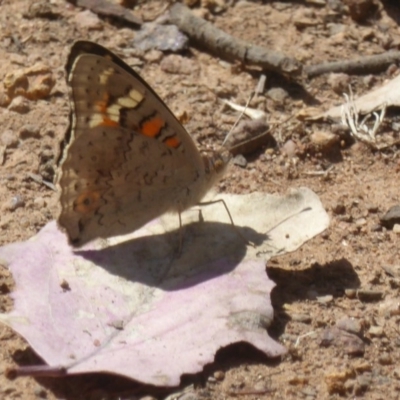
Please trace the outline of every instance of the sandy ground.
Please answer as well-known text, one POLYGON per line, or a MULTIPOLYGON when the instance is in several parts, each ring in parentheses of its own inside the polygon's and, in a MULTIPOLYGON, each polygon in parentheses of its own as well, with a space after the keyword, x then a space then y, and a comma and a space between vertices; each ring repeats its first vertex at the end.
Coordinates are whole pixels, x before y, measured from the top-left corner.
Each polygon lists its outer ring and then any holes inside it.
MULTIPOLYGON (((295 252, 272 260, 267 267, 267 273, 277 284, 272 296, 276 316, 269 333, 289 349, 288 355, 278 360, 269 360, 246 344, 238 344, 219 351, 215 362, 198 375, 183 378, 182 388, 190 387, 185 399, 329 399, 344 398, 397 399, 400 391, 398 307, 399 276, 387 274, 388 267, 398 272, 398 234, 379 226, 379 216, 398 202, 399 161, 396 145, 379 152, 342 134, 333 144, 320 144, 313 134, 336 133, 331 124, 313 124, 295 120, 272 130, 277 145, 272 148, 261 148, 247 158, 246 167, 233 165, 218 187, 219 191, 238 193, 258 191, 281 194, 294 187, 307 186, 318 194, 331 218, 330 228, 295 252), (357 295, 356 289, 367 295, 357 295)), ((202 148, 218 147, 236 119, 236 113, 223 106, 220 100, 229 99, 239 104, 245 104, 261 73, 259 68, 231 64, 193 45, 180 55, 171 55, 158 50, 140 51, 131 48, 137 31, 123 23, 90 15, 70 3, 59 0, 44 2, 2 0, 0 4, 0 108, 2 159, 0 170, 0 244, 5 244, 28 239, 56 216, 57 194, 39 180, 53 182, 60 143, 67 127, 69 107, 64 65, 71 44, 79 38, 90 39, 116 51, 145 78, 179 117, 186 120, 186 127, 202 148), (8 77, 12 73, 18 82, 12 92, 7 92, 8 77), (28 93, 26 85, 37 88, 28 93)), ((398 47, 400 42, 399 20, 400 9, 396 2, 375 2, 377 6, 362 22, 355 22, 341 1, 287 2, 225 2, 201 1, 195 11, 226 32, 255 44, 280 51, 306 65, 381 53, 398 47)), ((7 368, 18 365, 34 365, 41 362, 26 343, 5 326, 0 326, 0 399, 165 399, 172 390, 144 387, 116 377, 96 375, 60 379, 24 377, 12 380, 5 373, 7 368)), ((289 80, 268 72, 266 90, 251 101, 250 106, 266 112, 270 123, 276 124, 312 105, 322 110, 343 102, 342 92, 350 82, 356 96, 379 86, 400 73, 393 64, 382 73, 373 75, 334 76, 327 74, 311 79, 303 77, 289 80)), ((165 11, 165 1, 147 1, 136 5, 134 15, 151 22, 165 11)), ((1 312, 13 309, 9 294, 13 287, 13 279, 3 267, 0 271, 1 312)), ((396 137, 396 114, 391 112, 381 129, 396 137)))

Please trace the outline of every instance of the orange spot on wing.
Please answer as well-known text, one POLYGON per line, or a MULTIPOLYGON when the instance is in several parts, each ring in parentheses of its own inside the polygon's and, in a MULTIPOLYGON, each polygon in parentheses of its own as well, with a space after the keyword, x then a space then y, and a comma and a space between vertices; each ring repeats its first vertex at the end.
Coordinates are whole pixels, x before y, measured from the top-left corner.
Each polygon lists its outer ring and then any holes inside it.
POLYGON ((104 92, 103 99, 99 100, 100 101, 95 102, 95 106, 98 111, 103 114, 105 114, 106 113, 109 100, 109 96, 106 92, 105 94, 104 92))
POLYGON ((156 137, 165 124, 165 122, 162 118, 158 117, 155 117, 151 119, 144 122, 141 126, 141 133, 149 137, 156 137))
POLYGON ((100 193, 96 191, 91 191, 93 192, 88 191, 81 194, 79 196, 74 202, 74 211, 75 211, 81 214, 86 214, 90 213, 94 211, 99 207, 100 203, 100 201, 99 201, 101 197, 100 193))
POLYGON ((172 136, 174 137, 167 138, 164 142, 168 147, 177 148, 180 144, 181 143, 177 137, 176 136, 172 136))

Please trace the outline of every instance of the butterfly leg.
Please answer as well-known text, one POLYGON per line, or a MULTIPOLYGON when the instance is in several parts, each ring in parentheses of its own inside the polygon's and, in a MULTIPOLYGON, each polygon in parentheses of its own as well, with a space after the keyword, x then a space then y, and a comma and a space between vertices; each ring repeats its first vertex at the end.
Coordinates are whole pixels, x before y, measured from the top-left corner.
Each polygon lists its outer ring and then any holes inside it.
POLYGON ((236 226, 234 222, 230 212, 227 206, 227 205, 223 199, 217 199, 219 200, 215 200, 206 202, 201 202, 197 204, 200 206, 204 206, 211 205, 217 203, 222 203, 229 217, 232 226, 236 232, 241 238, 245 243, 247 245, 251 245, 249 246, 255 247, 255 245, 244 236, 236 226))

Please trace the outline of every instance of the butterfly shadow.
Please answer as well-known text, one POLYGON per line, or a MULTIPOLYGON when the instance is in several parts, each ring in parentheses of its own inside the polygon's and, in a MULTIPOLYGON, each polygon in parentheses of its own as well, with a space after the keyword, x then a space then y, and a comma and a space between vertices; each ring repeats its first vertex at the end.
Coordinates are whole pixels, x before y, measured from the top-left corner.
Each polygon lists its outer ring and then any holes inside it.
POLYGON ((78 250, 73 253, 104 269, 109 273, 126 279, 130 281, 170 291, 183 289, 231 272, 245 257, 249 244, 245 242, 244 237, 257 247, 269 239, 267 234, 260 233, 248 227, 232 226, 231 224, 216 222, 204 222, 200 223, 191 223, 183 227, 183 232, 178 229, 166 233, 143 236, 97 250, 78 250), (179 252, 180 235, 182 235, 182 246, 179 252))

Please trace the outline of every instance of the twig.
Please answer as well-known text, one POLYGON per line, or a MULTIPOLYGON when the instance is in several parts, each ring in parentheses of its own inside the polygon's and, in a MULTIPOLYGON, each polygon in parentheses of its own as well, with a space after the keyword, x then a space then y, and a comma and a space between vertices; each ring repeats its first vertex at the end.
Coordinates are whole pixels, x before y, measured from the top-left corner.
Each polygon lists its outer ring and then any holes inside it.
POLYGON ((239 61, 246 65, 255 65, 267 70, 274 71, 285 75, 296 76, 300 74, 303 66, 295 59, 288 57, 281 53, 264 48, 236 38, 217 28, 207 21, 192 14, 189 8, 179 3, 175 3, 170 10, 170 22, 177 25, 180 30, 184 32, 192 39, 228 61, 239 61))
POLYGON ((70 0, 71 2, 76 4, 79 7, 83 7, 88 9, 94 13, 106 17, 112 17, 132 24, 136 26, 141 26, 142 22, 139 18, 133 15, 131 11, 114 2, 105 0, 70 0))
POLYGON ((333 170, 334 166, 332 164, 327 170, 321 171, 307 171, 303 173, 304 175, 313 176, 324 176, 328 175, 331 170, 333 170))
POLYGON ((336 73, 340 72, 350 74, 367 74, 375 72, 380 72, 386 70, 389 65, 400 61, 400 51, 391 51, 376 55, 363 57, 352 60, 339 61, 323 63, 312 66, 308 66, 304 68, 304 71, 309 78, 318 76, 319 75, 332 72, 336 73))
POLYGON ((29 178, 40 184, 42 184, 54 191, 58 191, 57 190, 54 184, 50 182, 44 180, 42 176, 40 175, 28 172, 27 174, 29 178))

